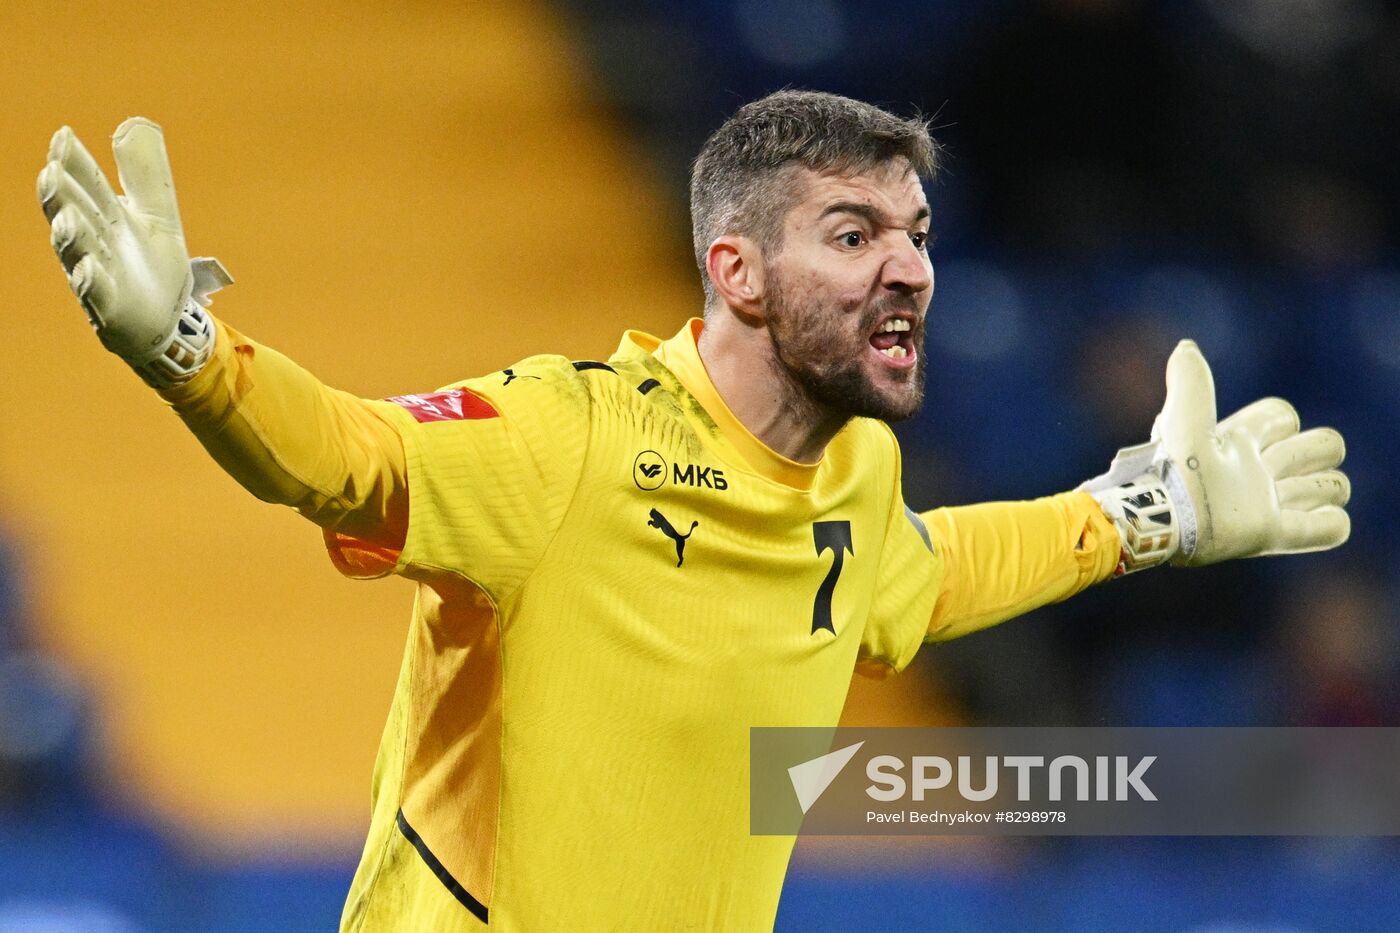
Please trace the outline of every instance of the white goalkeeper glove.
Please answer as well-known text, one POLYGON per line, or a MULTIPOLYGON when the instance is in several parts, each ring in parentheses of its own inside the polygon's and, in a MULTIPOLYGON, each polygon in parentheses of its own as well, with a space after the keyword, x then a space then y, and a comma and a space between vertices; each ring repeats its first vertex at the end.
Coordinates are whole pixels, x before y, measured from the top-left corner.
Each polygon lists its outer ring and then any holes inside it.
POLYGON ((159 388, 175 385, 190 379, 209 357, 214 341, 213 322, 203 310, 210 294, 233 281, 217 260, 188 258, 162 130, 151 121, 136 116, 120 124, 112 141, 124 197, 116 195, 98 165, 69 127, 63 127, 52 137, 47 162, 38 179, 38 197, 51 226, 51 242, 103 346, 122 357, 148 383, 159 388))
POLYGON ((1217 424, 1214 386, 1210 368, 1194 341, 1182 340, 1168 361, 1166 401, 1147 444, 1120 450, 1108 472, 1080 486, 1096 498, 1119 529, 1123 549, 1118 575, 1166 562, 1195 567, 1233 558, 1327 550, 1347 541, 1351 524, 1344 508, 1350 496, 1350 481, 1337 469, 1346 454, 1342 435, 1328 427, 1299 432, 1299 417, 1290 403, 1275 397, 1254 402, 1217 424))

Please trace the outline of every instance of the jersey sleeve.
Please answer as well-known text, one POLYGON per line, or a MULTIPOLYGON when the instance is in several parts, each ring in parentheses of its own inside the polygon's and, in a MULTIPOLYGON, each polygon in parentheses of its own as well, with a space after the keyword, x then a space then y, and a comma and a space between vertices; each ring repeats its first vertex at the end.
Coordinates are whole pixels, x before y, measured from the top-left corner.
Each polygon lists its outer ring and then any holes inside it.
POLYGON ((393 571, 421 580, 444 574, 466 578, 499 602, 525 582, 557 531, 579 483, 590 434, 591 396, 568 362, 545 362, 516 364, 508 375, 497 374, 450 385, 433 393, 393 397, 383 402, 402 439, 407 471, 408 525, 403 545, 391 568, 375 567, 374 555, 352 538, 328 536, 332 557, 344 571, 393 571))
POLYGON ((497 599, 522 582, 542 554, 577 484, 589 435, 589 394, 567 361, 520 368, 509 386, 499 373, 432 393, 371 401, 327 386, 287 357, 216 321, 217 335, 212 358, 191 381, 161 393, 216 461, 244 487, 262 500, 290 506, 320 526, 332 563, 345 575, 365 579, 396 572, 419 579, 445 573, 466 577, 497 599))
POLYGON ((1095 500, 1085 493, 1072 492, 1030 501, 987 503, 915 513, 905 504, 900 487, 900 467, 896 450, 895 488, 877 580, 877 589, 863 638, 856 670, 877 678, 905 669, 923 642, 954 639, 1076 594, 1088 586, 1110 577, 1119 560, 1120 537, 1095 500))
POLYGON ((407 514, 406 463, 400 437, 388 406, 328 387, 283 354, 250 340, 218 320, 214 352, 193 380, 160 392, 214 459, 239 483, 263 501, 290 506, 329 532, 351 535, 390 550, 402 539, 407 514))
POLYGON ((1085 492, 1069 492, 1030 501, 989 503, 933 510, 923 515, 936 546, 944 554, 944 571, 938 601, 928 628, 927 640, 948 640, 987 627, 1048 604, 1060 601, 1112 576, 1120 555, 1121 538, 1096 501, 1085 492))

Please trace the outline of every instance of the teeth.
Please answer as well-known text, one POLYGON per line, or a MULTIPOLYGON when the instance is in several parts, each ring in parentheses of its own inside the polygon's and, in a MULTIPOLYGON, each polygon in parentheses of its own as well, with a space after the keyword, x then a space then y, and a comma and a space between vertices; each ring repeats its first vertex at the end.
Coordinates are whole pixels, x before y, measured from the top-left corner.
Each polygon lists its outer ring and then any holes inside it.
POLYGON ((911 330, 911 325, 909 321, 904 319, 891 319, 883 324, 879 330, 880 333, 895 332, 907 332, 911 330))
POLYGON ((894 359, 900 359, 904 358, 908 355, 906 350, 902 346, 897 345, 878 351, 894 359))

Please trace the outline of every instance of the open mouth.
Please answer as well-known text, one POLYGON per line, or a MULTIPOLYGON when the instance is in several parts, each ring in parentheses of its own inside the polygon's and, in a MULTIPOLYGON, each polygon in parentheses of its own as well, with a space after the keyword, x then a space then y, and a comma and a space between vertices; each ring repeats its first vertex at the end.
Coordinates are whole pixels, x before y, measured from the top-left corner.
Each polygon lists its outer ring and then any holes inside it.
POLYGON ((913 339, 912 322, 906 318, 893 318, 885 321, 869 339, 872 348, 890 364, 900 366, 912 365, 916 355, 913 339))

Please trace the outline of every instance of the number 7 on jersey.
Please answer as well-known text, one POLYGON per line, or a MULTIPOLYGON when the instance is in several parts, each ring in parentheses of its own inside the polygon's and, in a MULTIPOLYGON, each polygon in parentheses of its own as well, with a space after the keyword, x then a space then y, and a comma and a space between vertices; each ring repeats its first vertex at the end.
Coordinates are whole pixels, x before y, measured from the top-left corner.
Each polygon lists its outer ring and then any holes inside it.
POLYGON ((832 616, 832 601, 836 585, 842 569, 846 553, 854 554, 851 539, 850 521, 817 521, 813 525, 813 535, 817 556, 829 549, 833 551, 833 562, 815 597, 812 616, 812 635, 823 628, 835 634, 832 616))

